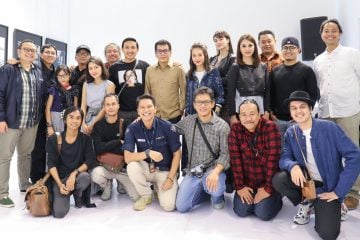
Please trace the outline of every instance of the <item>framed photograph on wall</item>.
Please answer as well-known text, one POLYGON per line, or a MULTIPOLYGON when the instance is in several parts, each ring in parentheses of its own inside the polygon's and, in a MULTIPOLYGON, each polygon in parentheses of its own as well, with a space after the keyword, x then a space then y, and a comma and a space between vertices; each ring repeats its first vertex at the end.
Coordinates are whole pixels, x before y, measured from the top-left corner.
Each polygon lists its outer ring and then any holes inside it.
POLYGON ((41 62, 40 61, 40 51, 42 44, 42 36, 24 31, 17 29, 14 30, 13 39, 13 57, 15 58, 19 57, 17 55, 17 49, 21 41, 25 40, 23 39, 28 39, 33 40, 37 48, 37 63, 41 62))
POLYGON ((8 40, 8 27, 0 24, 0 67, 6 63, 7 59, 8 40))
POLYGON ((63 42, 49 38, 46 38, 45 41, 46 44, 53 44, 57 49, 57 58, 55 62, 54 63, 55 68, 61 64, 67 64, 67 44, 63 42))

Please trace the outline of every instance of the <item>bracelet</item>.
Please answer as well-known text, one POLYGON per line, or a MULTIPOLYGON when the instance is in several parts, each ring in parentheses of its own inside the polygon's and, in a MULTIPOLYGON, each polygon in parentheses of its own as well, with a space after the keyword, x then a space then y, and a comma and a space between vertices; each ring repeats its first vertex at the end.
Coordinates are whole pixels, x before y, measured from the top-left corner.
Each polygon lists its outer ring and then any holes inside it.
POLYGON ((47 128, 48 127, 51 127, 54 126, 50 123, 46 123, 47 128))
POLYGON ((169 177, 166 178, 168 179, 172 182, 174 182, 174 180, 169 177))

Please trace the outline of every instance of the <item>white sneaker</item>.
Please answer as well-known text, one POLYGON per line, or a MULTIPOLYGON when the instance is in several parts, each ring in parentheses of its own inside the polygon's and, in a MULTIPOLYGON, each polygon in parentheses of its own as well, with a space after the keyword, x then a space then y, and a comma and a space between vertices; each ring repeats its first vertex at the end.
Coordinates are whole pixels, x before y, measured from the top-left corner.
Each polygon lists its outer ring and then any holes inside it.
POLYGON ((345 221, 347 218, 348 209, 345 203, 343 202, 341 205, 341 221, 345 221))
POLYGON ((310 219, 311 212, 312 212, 314 208, 313 206, 313 202, 309 202, 307 201, 299 204, 299 208, 297 213, 294 217, 293 219, 294 223, 301 225, 303 225, 309 223, 310 219))
POLYGON ((110 199, 112 194, 112 181, 108 181, 106 185, 103 190, 103 192, 100 198, 104 201, 106 201, 110 199))

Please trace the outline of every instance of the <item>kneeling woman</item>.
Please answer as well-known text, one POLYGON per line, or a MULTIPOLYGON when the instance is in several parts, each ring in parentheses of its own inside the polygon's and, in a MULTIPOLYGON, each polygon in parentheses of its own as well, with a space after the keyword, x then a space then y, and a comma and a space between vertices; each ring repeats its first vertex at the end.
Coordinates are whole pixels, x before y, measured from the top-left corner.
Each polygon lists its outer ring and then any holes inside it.
POLYGON ((72 193, 75 201, 75 206, 79 208, 84 204, 82 200, 83 192, 89 187, 91 180, 88 170, 94 166, 95 162, 95 155, 91 138, 88 136, 80 132, 80 127, 83 121, 84 115, 83 111, 79 108, 73 106, 66 109, 64 115, 65 131, 61 135, 62 143, 59 150, 58 145, 57 137, 54 133, 48 140, 46 148, 47 154, 48 168, 53 178, 53 184, 52 188, 53 196, 53 216, 57 218, 62 218, 69 212, 70 204, 70 197, 72 193))

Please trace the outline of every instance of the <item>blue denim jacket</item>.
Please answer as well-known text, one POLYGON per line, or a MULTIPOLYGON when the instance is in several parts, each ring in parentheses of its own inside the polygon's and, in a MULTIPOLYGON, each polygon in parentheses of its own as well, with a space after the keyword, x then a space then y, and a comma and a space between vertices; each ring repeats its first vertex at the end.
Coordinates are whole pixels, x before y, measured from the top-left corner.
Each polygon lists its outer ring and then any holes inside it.
MULTIPOLYGON (((323 179, 323 186, 317 189, 317 193, 328 192, 334 191, 339 198, 343 199, 350 190, 352 186, 359 174, 360 170, 360 150, 345 134, 336 123, 324 120, 313 119, 311 133, 311 145, 316 164, 322 179, 323 179), (345 167, 342 163, 342 158, 345 158, 345 167)), ((299 165, 302 169, 306 166, 302 156, 300 148, 295 136, 294 130, 296 131, 302 151, 306 153, 306 141, 301 129, 297 125, 291 126, 293 127, 288 128, 285 134, 285 144, 279 164, 281 169, 290 172, 294 165, 299 165)))

